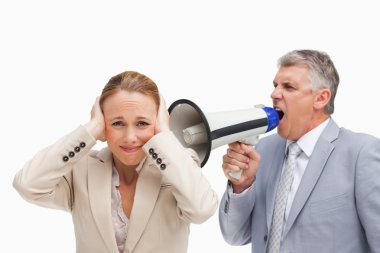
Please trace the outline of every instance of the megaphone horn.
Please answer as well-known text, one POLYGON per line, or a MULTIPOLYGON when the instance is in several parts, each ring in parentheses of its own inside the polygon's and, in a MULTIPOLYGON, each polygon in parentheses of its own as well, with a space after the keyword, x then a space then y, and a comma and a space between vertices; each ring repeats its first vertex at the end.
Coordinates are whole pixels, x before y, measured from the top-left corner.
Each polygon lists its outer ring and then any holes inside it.
POLYGON ((179 99, 171 104, 168 110, 170 115, 169 124, 172 131, 184 147, 188 147, 194 149, 201 161, 201 168, 207 163, 211 150, 226 144, 232 143, 237 141, 252 145, 256 144, 259 135, 268 132, 276 127, 279 123, 280 117, 276 110, 270 107, 261 106, 257 106, 248 109, 231 111, 208 113, 203 113, 201 109, 193 102, 186 99, 179 99))

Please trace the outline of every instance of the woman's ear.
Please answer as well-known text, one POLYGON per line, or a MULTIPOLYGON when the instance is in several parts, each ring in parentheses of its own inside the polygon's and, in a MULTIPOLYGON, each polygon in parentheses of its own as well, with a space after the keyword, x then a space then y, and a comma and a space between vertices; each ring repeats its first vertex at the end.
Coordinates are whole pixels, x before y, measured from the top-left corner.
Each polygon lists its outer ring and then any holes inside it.
POLYGON ((331 92, 330 89, 324 88, 315 92, 314 103, 314 108, 317 109, 321 109, 325 108, 330 100, 331 96, 331 92))

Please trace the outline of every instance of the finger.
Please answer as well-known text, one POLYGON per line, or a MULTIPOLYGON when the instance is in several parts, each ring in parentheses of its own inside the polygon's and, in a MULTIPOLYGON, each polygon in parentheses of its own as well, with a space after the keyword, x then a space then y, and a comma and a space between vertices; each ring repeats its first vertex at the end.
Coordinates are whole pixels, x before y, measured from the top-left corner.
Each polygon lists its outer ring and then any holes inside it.
POLYGON ((100 104, 100 96, 97 96, 95 102, 96 104, 100 104))
POLYGON ((242 143, 241 147, 244 152, 244 154, 248 156, 249 158, 253 160, 258 161, 260 160, 260 156, 259 154, 252 146, 243 144, 242 143))
POLYGON ((223 171, 227 178, 228 177, 229 179, 231 171, 233 173, 234 173, 242 171, 239 167, 232 165, 228 163, 223 163, 222 165, 223 171))
POLYGON ((229 148, 230 149, 236 152, 238 152, 242 153, 243 151, 241 150, 240 143, 238 142, 232 142, 234 143, 230 143, 228 144, 229 148))
POLYGON ((245 154, 239 153, 231 149, 228 149, 227 152, 228 157, 230 157, 230 158, 238 161, 244 163, 248 163, 249 161, 249 157, 245 154))
POLYGON ((224 155, 223 158, 223 164, 226 164, 227 167, 232 170, 237 171, 248 168, 248 161, 250 160, 245 161, 241 161, 229 156, 230 155, 224 155))
POLYGON ((158 113, 163 116, 163 115, 168 114, 168 110, 167 109, 165 100, 161 94, 161 93, 159 94, 160 98, 160 103, 158 113))
POLYGON ((238 185, 245 181, 246 176, 243 176, 243 170, 235 166, 233 166, 229 164, 223 164, 223 170, 225 177, 229 180, 230 180, 233 185, 238 185))
POLYGON ((160 92, 160 106, 161 104, 163 109, 164 107, 166 110, 166 103, 164 98, 160 92))
POLYGON ((155 129, 155 133, 157 133, 170 130, 169 119, 169 113, 166 107, 166 104, 164 99, 162 95, 160 93, 160 105, 158 109, 158 113, 157 118, 155 129))

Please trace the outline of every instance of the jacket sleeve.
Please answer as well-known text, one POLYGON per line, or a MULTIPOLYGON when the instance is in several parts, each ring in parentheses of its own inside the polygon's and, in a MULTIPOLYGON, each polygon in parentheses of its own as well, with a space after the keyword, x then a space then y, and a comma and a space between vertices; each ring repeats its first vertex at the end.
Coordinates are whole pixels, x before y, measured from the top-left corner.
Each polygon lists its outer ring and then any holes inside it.
POLYGON ((148 159, 154 159, 157 169, 160 170, 166 182, 172 185, 172 192, 177 202, 177 212, 182 219, 190 223, 201 223, 205 221, 215 213, 218 205, 218 196, 202 173, 199 163, 199 158, 193 149, 185 149, 170 130, 156 135, 144 145, 143 149, 147 153, 148 159))
POLYGON ((74 199, 72 183, 72 171, 74 164, 78 161, 90 151, 91 147, 95 145, 96 141, 87 131, 82 125, 75 130, 62 138, 52 145, 47 147, 39 152, 29 161, 25 165, 15 176, 13 183, 14 187, 23 198, 29 202, 42 206, 62 210, 71 211, 72 206, 74 199))
POLYGON ((252 218, 251 216, 255 200, 254 185, 247 189, 243 192, 239 194, 232 194, 232 188, 228 182, 227 188, 222 198, 221 203, 219 209, 219 223, 222 234, 225 241, 231 245, 244 245, 251 242, 251 222, 252 218))
POLYGON ((362 147, 357 160, 355 194, 358 214, 364 230, 371 252, 380 252, 380 198, 380 140, 376 138, 375 140, 368 142, 362 147))

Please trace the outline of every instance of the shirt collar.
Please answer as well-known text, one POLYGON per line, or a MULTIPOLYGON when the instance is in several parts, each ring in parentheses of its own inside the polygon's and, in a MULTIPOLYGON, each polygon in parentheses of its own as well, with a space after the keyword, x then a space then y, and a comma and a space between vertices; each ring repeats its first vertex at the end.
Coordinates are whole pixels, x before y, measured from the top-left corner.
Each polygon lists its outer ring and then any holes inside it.
MULTIPOLYGON (((319 125, 301 137, 297 142, 297 143, 307 157, 310 157, 313 151, 317 141, 330 120, 330 117, 323 122, 319 125)), ((285 151, 285 153, 288 147, 293 141, 287 140, 285 151)))

